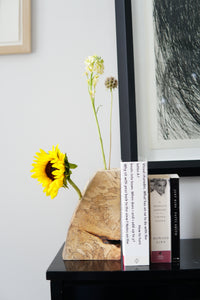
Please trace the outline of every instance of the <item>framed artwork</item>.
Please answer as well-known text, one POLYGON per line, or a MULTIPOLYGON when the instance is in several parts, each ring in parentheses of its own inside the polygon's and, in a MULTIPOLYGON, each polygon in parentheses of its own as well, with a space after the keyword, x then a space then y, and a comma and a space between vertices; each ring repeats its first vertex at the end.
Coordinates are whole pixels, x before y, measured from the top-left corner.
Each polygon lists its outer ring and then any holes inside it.
POLYGON ((0 54, 8 54, 27 53, 31 52, 31 0, 1 0, 0 3, 0 54))
POLYGON ((199 0, 121 0, 115 0, 116 20, 119 91, 120 113, 121 151, 122 161, 145 160, 149 161, 149 173, 177 173, 181 176, 200 176, 200 170, 200 44, 200 25, 199 18, 200 4, 199 0))

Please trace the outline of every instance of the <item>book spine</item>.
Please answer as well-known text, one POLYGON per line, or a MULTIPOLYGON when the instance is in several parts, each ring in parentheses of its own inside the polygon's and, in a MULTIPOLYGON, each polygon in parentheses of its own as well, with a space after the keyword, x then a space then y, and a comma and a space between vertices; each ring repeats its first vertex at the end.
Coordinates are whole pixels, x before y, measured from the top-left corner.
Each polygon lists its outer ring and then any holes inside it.
POLYGON ((180 224, 179 205, 179 178, 172 178, 170 179, 171 189, 171 227, 172 247, 172 263, 179 263, 180 261, 180 224))
POLYGON ((151 256, 151 263, 171 263, 171 220, 170 197, 170 178, 151 178, 149 184, 151 190, 149 194, 150 202, 150 226, 151 256))
POLYGON ((124 270, 128 266, 142 266, 149 265, 149 217, 148 194, 147 162, 122 162, 121 165, 121 230, 122 250, 124 270))

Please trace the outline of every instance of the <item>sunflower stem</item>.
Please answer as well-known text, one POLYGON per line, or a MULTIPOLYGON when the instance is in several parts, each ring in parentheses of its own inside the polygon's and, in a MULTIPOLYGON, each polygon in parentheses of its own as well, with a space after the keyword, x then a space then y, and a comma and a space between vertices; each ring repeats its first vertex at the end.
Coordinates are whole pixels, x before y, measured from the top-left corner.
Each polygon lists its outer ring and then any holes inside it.
POLYGON ((67 178, 67 180, 74 189, 75 189, 79 196, 79 200, 81 200, 82 196, 82 194, 80 190, 76 184, 69 178, 67 178))

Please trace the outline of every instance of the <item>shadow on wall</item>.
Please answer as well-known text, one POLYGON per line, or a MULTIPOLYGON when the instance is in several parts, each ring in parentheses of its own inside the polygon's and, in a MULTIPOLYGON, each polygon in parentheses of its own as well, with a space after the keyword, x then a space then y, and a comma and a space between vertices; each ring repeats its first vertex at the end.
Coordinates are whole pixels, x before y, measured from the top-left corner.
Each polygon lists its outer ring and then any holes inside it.
POLYGON ((180 224, 181 238, 200 238, 200 177, 185 177, 180 179, 180 224))

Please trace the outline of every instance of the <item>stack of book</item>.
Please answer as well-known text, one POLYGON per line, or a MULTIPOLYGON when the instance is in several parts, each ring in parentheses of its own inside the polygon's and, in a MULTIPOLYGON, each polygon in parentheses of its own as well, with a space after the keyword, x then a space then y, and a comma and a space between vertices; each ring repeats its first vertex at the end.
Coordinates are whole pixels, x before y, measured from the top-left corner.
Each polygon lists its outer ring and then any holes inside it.
POLYGON ((129 266, 144 266, 153 263, 179 263, 180 257, 180 236, 179 213, 179 176, 175 174, 148 175, 148 171, 147 162, 121 162, 121 235, 122 245, 123 265, 125 270, 129 266))

